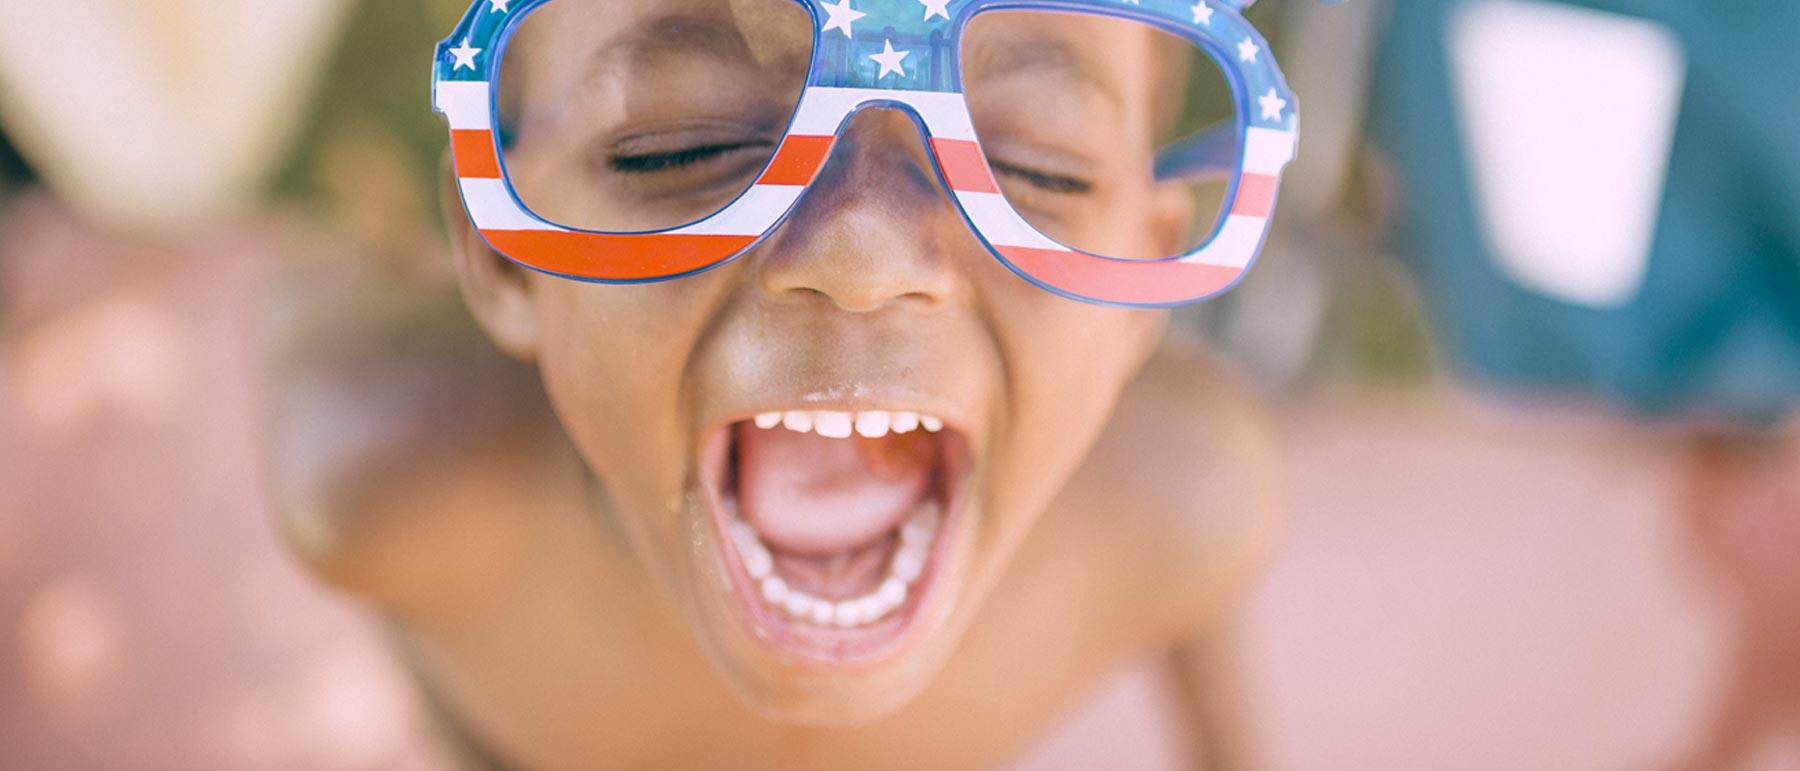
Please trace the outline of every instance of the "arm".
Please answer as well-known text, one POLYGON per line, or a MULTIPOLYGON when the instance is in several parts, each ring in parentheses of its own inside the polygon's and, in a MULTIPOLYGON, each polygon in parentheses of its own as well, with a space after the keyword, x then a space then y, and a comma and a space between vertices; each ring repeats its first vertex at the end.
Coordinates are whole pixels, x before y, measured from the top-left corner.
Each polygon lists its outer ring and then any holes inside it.
POLYGON ((1141 403, 1157 405, 1154 430, 1162 437, 1155 444, 1182 451, 1155 459, 1156 469, 1138 468, 1143 477, 1171 480, 1157 486, 1152 537, 1145 548, 1157 556, 1156 585, 1141 588, 1159 593, 1171 614, 1163 620, 1171 634, 1161 668, 1177 699, 1192 760, 1207 770, 1261 768, 1246 692, 1250 683, 1244 655, 1244 600, 1277 555, 1286 521, 1285 479, 1274 428, 1243 383, 1222 373, 1220 365, 1193 347, 1176 342, 1167 346, 1139 386, 1147 391, 1141 403))
POLYGON ((1198 635, 1171 651, 1164 663, 1165 673, 1175 687, 1184 724, 1188 727, 1187 741, 1191 757, 1200 769, 1208 771, 1229 771, 1260 768, 1262 755, 1257 751, 1245 678, 1241 622, 1235 618, 1208 633, 1198 635))
POLYGON ((266 458, 279 529, 290 549, 318 579, 389 611, 419 613, 445 611, 447 603, 476 602, 517 559, 521 525, 543 510, 544 499, 566 488, 552 477, 564 469, 553 460, 553 426, 532 368, 505 358, 482 338, 462 307, 454 287, 417 276, 394 276, 355 259, 291 272, 276 282, 268 305, 279 309, 281 328, 270 330, 266 458))

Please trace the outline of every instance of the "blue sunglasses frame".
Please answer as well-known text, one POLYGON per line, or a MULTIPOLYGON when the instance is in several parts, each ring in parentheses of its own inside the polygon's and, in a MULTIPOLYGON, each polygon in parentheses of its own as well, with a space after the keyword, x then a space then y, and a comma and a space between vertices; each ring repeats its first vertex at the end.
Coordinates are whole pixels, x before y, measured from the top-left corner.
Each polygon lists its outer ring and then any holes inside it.
POLYGON ((1132 308, 1172 307, 1205 300, 1230 290, 1249 272, 1266 239, 1283 170, 1295 156, 1299 108, 1262 36, 1239 12, 1250 2, 1154 0, 789 0, 810 12, 814 27, 813 53, 804 91, 779 148, 752 186, 721 210, 691 224, 654 231, 608 232, 569 227, 540 217, 521 201, 505 170, 496 84, 507 45, 522 20, 545 4, 577 0, 477 0, 449 38, 439 45, 433 67, 434 105, 450 124, 455 169, 466 212, 495 252, 523 266, 574 280, 624 284, 669 280, 724 265, 752 249, 783 222, 821 169, 839 135, 861 109, 892 108, 908 114, 929 142, 934 169, 978 240, 1009 270, 1047 291, 1084 302, 1132 308), (1228 210, 1202 244, 1189 253, 1158 260, 1121 259, 1070 248, 1037 230, 1001 196, 969 117, 958 60, 962 32, 977 15, 996 10, 1054 11, 1134 20, 1182 38, 1206 51, 1220 67, 1236 106, 1236 119, 1188 137, 1158 155, 1154 172, 1163 181, 1229 173, 1228 210))

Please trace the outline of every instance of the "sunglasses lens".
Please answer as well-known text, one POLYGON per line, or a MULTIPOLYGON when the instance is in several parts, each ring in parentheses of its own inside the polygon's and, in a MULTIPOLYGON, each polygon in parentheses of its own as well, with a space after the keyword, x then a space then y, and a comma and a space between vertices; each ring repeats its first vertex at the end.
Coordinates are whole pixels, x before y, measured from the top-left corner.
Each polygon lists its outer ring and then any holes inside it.
POLYGON ((814 23, 805 8, 792 0, 724 0, 714 3, 669 4, 636 0, 559 0, 540 6, 520 21, 506 46, 497 88, 501 152, 507 178, 520 201, 537 216, 563 227, 616 233, 662 230, 697 222, 723 209, 756 182, 773 157, 802 92, 811 55, 814 23))
POLYGON ((1219 226, 1239 161, 1237 103, 1220 64, 1196 43, 1142 22, 1077 12, 1007 9, 980 13, 968 24, 961 47, 962 78, 974 125, 1000 193, 1034 228, 1063 245, 1102 256, 1129 259, 1157 259, 1189 253, 1203 244, 1219 226))

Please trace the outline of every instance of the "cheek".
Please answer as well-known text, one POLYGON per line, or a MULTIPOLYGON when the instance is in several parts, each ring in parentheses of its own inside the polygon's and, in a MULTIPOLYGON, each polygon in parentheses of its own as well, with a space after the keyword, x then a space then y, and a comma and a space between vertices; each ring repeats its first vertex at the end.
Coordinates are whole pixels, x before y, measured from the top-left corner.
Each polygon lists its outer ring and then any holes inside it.
POLYGON ((1007 414, 1012 422, 1006 467, 996 481, 1018 498, 1021 505, 1036 509, 1048 504, 1091 447, 1110 416, 1123 385, 1136 374, 1146 353, 1160 335, 1166 312, 1130 311, 1090 306, 1048 296, 1038 312, 1019 317, 1005 327, 1010 387, 1007 414))
POLYGON ((658 309, 651 296, 663 294, 655 288, 588 285, 549 278, 557 284, 538 287, 540 323, 543 337, 538 361, 544 385, 566 431, 609 497, 637 511, 649 506, 660 510, 678 502, 685 476, 688 439, 682 430, 681 377, 693 335, 685 330, 700 326, 668 312, 673 303, 658 309))
POLYGON ((1158 224, 1154 216, 1155 204, 1152 187, 1142 179, 1134 179, 1113 185, 1097 200, 1092 203, 1079 221, 1081 236, 1067 240, 1093 253, 1137 259, 1157 259, 1168 256, 1157 244, 1158 224))

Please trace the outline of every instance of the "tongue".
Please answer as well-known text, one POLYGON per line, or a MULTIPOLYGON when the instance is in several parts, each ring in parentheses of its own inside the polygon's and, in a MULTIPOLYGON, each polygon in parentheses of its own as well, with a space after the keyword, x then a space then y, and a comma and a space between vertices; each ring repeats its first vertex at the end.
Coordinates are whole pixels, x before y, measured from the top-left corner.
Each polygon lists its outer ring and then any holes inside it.
POLYGON ((769 547, 794 554, 826 556, 870 545, 892 531, 916 508, 928 491, 937 462, 937 445, 925 432, 872 439, 860 437, 837 439, 780 429, 761 429, 741 423, 737 435, 737 489, 739 512, 769 547))

